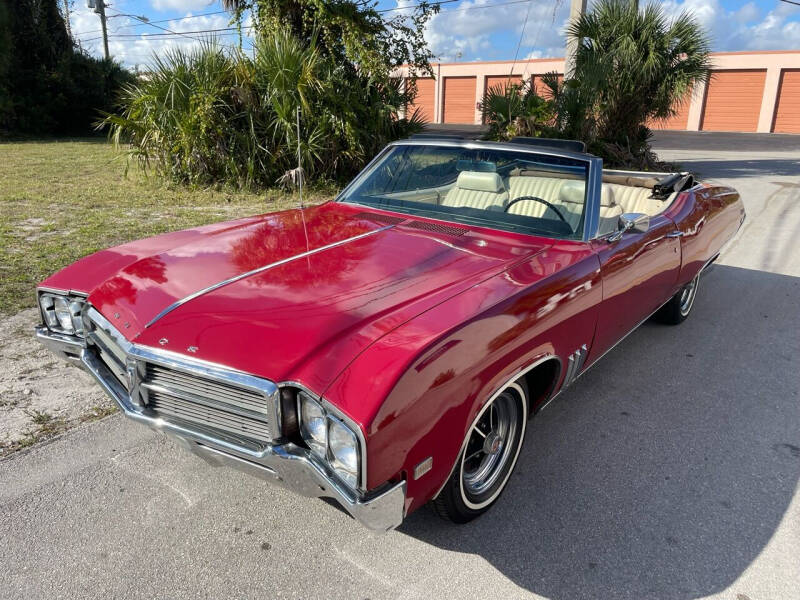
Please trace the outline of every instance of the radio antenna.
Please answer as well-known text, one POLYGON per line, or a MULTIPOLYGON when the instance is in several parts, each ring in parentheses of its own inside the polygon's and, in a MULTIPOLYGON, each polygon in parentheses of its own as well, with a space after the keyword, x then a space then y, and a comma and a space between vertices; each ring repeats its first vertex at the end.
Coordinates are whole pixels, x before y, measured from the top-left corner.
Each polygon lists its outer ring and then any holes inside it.
MULTIPOLYGON (((300 114, 301 108, 298 103, 296 114, 297 142, 297 157, 298 163, 297 170, 298 178, 297 176, 298 183, 300 206, 300 211, 303 224, 305 239, 308 253, 309 250, 309 242, 306 224, 305 220, 303 196, 303 188, 304 172, 302 168, 301 138, 300 119, 300 114)), ((310 270, 310 259, 308 255, 306 255, 307 263, 310 270)))
POLYGON ((304 175, 302 167, 301 146, 300 114, 300 106, 298 103, 296 114, 297 142, 297 154, 298 168, 297 166, 299 187, 300 205, 301 209, 304 208, 303 199, 303 183, 304 175))

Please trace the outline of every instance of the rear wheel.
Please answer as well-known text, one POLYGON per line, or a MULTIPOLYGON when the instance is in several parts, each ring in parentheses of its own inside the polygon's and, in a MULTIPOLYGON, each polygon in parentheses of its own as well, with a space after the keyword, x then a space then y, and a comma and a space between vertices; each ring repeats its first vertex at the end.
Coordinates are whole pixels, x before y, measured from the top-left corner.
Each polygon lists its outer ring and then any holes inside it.
POLYGON ((700 273, 693 280, 679 290, 655 315, 658 320, 664 323, 676 325, 682 323, 689 315, 692 309, 696 296, 699 284, 700 273))
POLYGON ((523 386, 517 383, 512 383, 482 408, 468 431, 455 467, 448 481, 432 504, 439 515, 456 523, 466 523, 486 512, 499 497, 511 475, 524 439, 525 428, 527 423, 527 396, 523 386))

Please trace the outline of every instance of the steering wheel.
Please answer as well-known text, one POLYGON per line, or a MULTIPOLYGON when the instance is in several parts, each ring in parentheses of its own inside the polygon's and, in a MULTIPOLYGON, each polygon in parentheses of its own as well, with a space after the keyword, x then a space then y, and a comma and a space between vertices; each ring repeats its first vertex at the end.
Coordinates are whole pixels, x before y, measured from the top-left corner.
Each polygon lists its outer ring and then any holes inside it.
POLYGON ((513 205, 522 201, 530 200, 542 203, 555 212, 560 219, 572 229, 571 227, 559 209, 550 202, 538 197, 532 196, 521 196, 509 202, 504 208, 504 212, 508 212, 513 205))

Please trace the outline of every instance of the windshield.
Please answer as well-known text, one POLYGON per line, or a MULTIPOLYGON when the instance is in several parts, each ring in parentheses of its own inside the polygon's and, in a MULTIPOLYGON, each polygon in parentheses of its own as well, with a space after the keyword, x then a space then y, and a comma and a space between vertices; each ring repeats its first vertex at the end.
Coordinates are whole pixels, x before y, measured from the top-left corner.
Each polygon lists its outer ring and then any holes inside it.
POLYGON ((341 197, 340 201, 365 205, 456 222, 567 239, 579 239, 583 234, 588 161, 512 150, 501 150, 420 144, 394 146, 373 166, 361 174, 341 197))

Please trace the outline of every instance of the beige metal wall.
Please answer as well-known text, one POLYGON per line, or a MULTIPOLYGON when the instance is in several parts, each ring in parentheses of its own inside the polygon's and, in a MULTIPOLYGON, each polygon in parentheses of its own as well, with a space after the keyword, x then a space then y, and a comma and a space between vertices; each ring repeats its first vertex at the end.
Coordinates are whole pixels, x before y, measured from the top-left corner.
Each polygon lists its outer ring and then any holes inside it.
MULTIPOLYGON (((780 51, 716 53, 711 56, 714 64, 711 84, 696 87, 686 101, 677 106, 678 114, 666 122, 649 124, 655 128, 698 130, 703 129, 714 130, 800 133, 800 50, 780 51)), ((431 122, 480 124, 483 116, 477 105, 486 90, 501 79, 508 79, 509 73, 517 81, 531 82, 539 89, 541 76, 549 72, 564 73, 564 58, 549 58, 518 61, 504 61, 461 63, 440 63, 433 65, 435 77, 429 85, 434 97, 431 122)), ((425 95, 425 102, 430 103, 430 89, 425 95)), ((408 70, 404 68, 397 74, 407 76, 408 70)))

